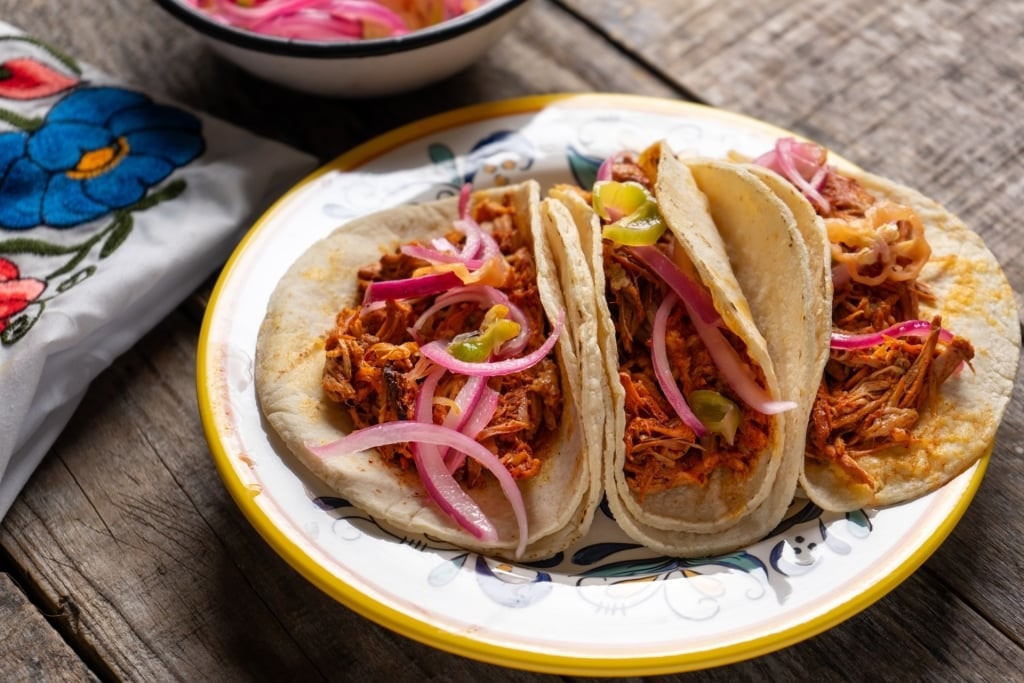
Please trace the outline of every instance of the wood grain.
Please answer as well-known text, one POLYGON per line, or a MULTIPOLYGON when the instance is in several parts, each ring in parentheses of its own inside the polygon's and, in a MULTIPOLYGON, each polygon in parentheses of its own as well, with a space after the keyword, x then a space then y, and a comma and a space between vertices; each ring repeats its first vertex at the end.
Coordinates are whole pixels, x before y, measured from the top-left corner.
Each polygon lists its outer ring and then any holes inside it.
MULTIPOLYGON (((901 179, 944 202, 985 236, 1019 294, 1024 291, 1019 230, 1022 187, 1021 135, 1024 5, 1010 1, 982 3, 872 1, 863 3, 636 0, 536 0, 523 23, 466 72, 419 92, 366 101, 315 98, 262 82, 213 56, 201 41, 148 0, 93 0, 87 3, 0 0, 0 16, 131 83, 328 159, 386 130, 454 107, 517 96, 555 92, 612 91, 700 100, 756 116, 817 139, 867 168, 901 179)), ((201 316, 211 281, 95 381, 85 402, 0 526, 0 555, 31 601, 9 580, 0 580, 0 669, 10 680, 128 680, 521 681, 588 680, 528 673, 464 659, 409 640, 369 621, 323 595, 274 553, 242 516, 219 480, 202 433, 195 400, 194 371, 201 316)), ((1024 671, 1024 601, 1017 586, 1022 568, 1024 416, 1019 393, 1009 407, 982 490, 953 534, 924 567, 877 604, 831 630, 776 653, 710 671, 653 678, 660 681, 813 680, 1008 680, 1024 671)))
POLYGON ((0 672, 6 672, 7 677, 15 673, 18 680, 99 681, 97 677, 49 624, 44 616, 29 600, 9 574, 0 574, 0 672))

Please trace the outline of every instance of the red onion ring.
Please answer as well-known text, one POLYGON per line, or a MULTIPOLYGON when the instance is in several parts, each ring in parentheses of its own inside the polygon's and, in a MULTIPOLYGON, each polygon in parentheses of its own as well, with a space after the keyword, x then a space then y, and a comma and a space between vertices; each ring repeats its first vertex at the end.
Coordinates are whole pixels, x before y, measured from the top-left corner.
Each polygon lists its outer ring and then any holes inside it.
POLYGON ((655 376, 666 398, 681 420, 695 432, 696 436, 701 437, 705 436, 708 431, 692 411, 673 377, 667 355, 666 340, 666 333, 667 321, 673 307, 679 300, 675 294, 669 293, 660 304, 655 315, 652 332, 652 365, 655 376))
MULTIPOLYGON (((457 252, 461 258, 467 261, 473 259, 479 256, 483 242, 483 234, 484 232, 476 222, 466 219, 460 219, 453 222, 453 226, 466 237, 462 249, 457 252)), ((476 259, 482 262, 485 259, 476 259)))
POLYGON ((261 21, 249 26, 248 30, 258 33, 291 39, 314 41, 323 41, 345 39, 356 41, 363 38, 363 25, 359 22, 322 14, 312 9, 291 15, 276 17, 261 21))
POLYGON ((479 259, 467 258, 460 253, 447 253, 439 250, 418 245, 402 245, 399 250, 406 255, 437 264, 463 263, 468 269, 476 269, 482 266, 485 262, 479 259))
MULTIPOLYGON (((426 492, 432 501, 461 527, 480 540, 491 542, 497 540, 497 531, 485 514, 454 478, 435 445, 425 449, 423 441, 417 441, 412 444, 415 467, 426 492)), ((484 451, 488 450, 481 446, 484 451)))
POLYGON ((551 333, 542 345, 529 354, 515 358, 482 362, 465 362, 454 357, 447 351, 448 343, 437 339, 419 348, 421 355, 453 372, 469 376, 497 376, 515 373, 529 368, 541 361, 555 345, 564 327, 565 312, 562 310, 551 333))
POLYGON ((462 281, 455 272, 445 271, 421 276, 387 281, 378 281, 370 283, 365 292, 363 305, 391 299, 400 299, 417 298, 447 291, 453 288, 462 286, 462 281))
POLYGON ((472 191, 472 185, 469 183, 463 183, 460 189, 458 201, 458 214, 461 218, 465 218, 468 216, 469 202, 472 191))
POLYGON ((671 259, 655 247, 631 247, 630 249, 660 276, 681 299, 698 333, 723 377, 740 399, 753 409, 764 414, 776 414, 797 407, 794 402, 773 400, 752 378, 743 362, 718 328, 721 319, 714 307, 710 295, 703 287, 682 273, 671 259))
MULTIPOLYGON (((499 392, 485 385, 480 393, 475 408, 469 418, 465 420, 461 426, 460 431, 470 437, 476 439, 477 435, 489 424, 496 412, 500 396, 499 392)), ((450 451, 444 456, 449 471, 453 472, 461 467, 466 457, 465 453, 458 451, 450 451)))
POLYGON ((812 143, 801 143, 792 138, 782 138, 776 141, 774 149, 752 160, 754 164, 764 166, 782 175, 800 190, 809 201, 822 213, 828 213, 830 206, 829 201, 818 191, 827 174, 827 168, 824 162, 824 155, 803 153, 818 148, 812 143), (798 166, 798 162, 806 168, 807 176, 798 166))
MULTIPOLYGON (((423 442, 411 442, 413 458, 417 473, 429 497, 460 526, 477 538, 485 540, 497 540, 497 534, 493 525, 476 503, 452 476, 453 470, 446 467, 443 449, 437 445, 423 442)), ((415 407, 415 420, 422 424, 433 424, 433 401, 438 383, 446 371, 438 366, 434 366, 425 379, 417 396, 415 407)))
POLYGON ((198 0, 187 0, 193 7, 211 14, 214 18, 250 31, 309 40, 360 39, 366 36, 365 25, 370 24, 382 28, 384 35, 398 36, 409 33, 410 28, 399 14, 382 4, 368 0, 271 0, 249 7, 239 5, 236 0, 215 0, 211 7, 198 0))
MULTIPOLYGON (((330 443, 319 445, 306 444, 307 448, 317 457, 330 457, 346 455, 394 443, 418 443, 448 446, 465 453, 476 460, 494 476, 511 505, 517 524, 519 536, 516 552, 517 557, 522 555, 527 541, 527 514, 521 492, 512 476, 495 454, 473 439, 459 432, 434 424, 426 424, 415 421, 393 421, 360 429, 330 443)), ((445 485, 450 474, 440 458, 423 458, 429 480, 445 485)), ((442 495, 451 493, 450 488, 438 489, 438 505, 449 506, 449 499, 442 495)), ((484 528, 481 520, 474 520, 476 528, 484 528)), ((487 536, 476 536, 484 540, 493 540, 487 536)))
POLYGON ((721 318, 714 306, 711 296, 701 284, 686 276, 670 258, 656 247, 652 246, 628 247, 636 256, 662 278, 687 306, 691 312, 696 311, 704 322, 711 324, 719 324, 721 318))
POLYGON ((430 317, 445 307, 459 303, 474 302, 483 308, 488 308, 499 303, 509 308, 509 318, 520 325, 520 332, 512 339, 504 343, 501 348, 501 356, 509 356, 521 352, 527 344, 531 331, 530 321, 518 306, 514 305, 503 291, 488 285, 468 285, 438 296, 433 304, 421 314, 412 327, 413 336, 417 335, 422 327, 430 317))
POLYGON ((774 415, 796 408, 797 404, 792 401, 774 400, 750 375, 747 368, 734 349, 727 341, 719 328, 706 324, 687 307, 692 321, 699 335, 704 342, 715 364, 721 372, 726 382, 743 402, 755 410, 766 415, 774 415))
MULTIPOLYGON (((888 338, 893 338, 907 336, 926 337, 933 331, 931 322, 924 320, 909 320, 891 326, 879 332, 860 334, 848 334, 840 332, 833 332, 830 341, 830 348, 841 350, 854 350, 871 347, 883 343, 888 338)), ((939 340, 946 343, 950 342, 954 335, 948 330, 940 329, 939 340)))

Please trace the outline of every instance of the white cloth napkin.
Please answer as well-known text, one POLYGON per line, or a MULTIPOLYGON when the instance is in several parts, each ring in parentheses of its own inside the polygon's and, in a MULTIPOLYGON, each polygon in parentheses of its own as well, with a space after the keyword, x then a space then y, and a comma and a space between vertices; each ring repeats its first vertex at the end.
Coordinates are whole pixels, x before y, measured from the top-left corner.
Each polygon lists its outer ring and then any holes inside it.
POLYGON ((162 319, 219 266, 265 207, 316 165, 314 158, 121 83, 0 21, 0 520, 66 424, 93 378, 162 319))

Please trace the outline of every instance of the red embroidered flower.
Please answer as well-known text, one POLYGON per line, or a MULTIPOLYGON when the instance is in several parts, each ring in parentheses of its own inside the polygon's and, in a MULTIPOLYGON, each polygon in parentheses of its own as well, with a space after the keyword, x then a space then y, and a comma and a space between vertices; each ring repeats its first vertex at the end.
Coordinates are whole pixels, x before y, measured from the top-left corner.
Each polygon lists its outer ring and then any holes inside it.
POLYGON ((29 58, 14 58, 0 64, 0 97, 21 100, 37 99, 49 96, 71 88, 77 83, 77 79, 64 75, 41 63, 29 58))
POLYGON ((11 317, 23 310, 45 290, 47 284, 40 280, 32 278, 19 278, 19 268, 12 262, 0 256, 0 333, 6 328, 11 317))

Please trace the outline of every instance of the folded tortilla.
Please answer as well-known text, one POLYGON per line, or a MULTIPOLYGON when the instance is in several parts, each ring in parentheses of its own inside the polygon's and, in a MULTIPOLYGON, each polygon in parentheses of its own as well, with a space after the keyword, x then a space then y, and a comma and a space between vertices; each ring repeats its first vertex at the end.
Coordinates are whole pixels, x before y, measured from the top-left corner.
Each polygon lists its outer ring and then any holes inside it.
MULTIPOLYGON (((667 554, 690 556, 726 552, 760 539, 782 519, 794 493, 803 447, 802 434, 811 395, 801 382, 810 374, 803 362, 815 354, 815 343, 807 325, 812 295, 806 245, 797 233, 791 211, 751 174, 737 175, 730 169, 722 172, 709 162, 694 170, 681 163, 663 142, 640 155, 657 168, 653 191, 676 246, 686 256, 700 282, 707 287, 725 326, 743 342, 748 362, 760 368, 767 391, 774 399, 789 399, 785 391, 792 391, 797 409, 769 417, 770 428, 765 448, 755 457, 749 472, 738 474, 720 466, 703 485, 689 484, 641 496, 629 488, 624 472, 626 423, 625 392, 619 378, 617 331, 606 297, 609 275, 605 272, 600 220, 575 189, 556 187, 541 207, 548 212, 569 217, 579 233, 581 245, 591 264, 587 271, 578 273, 577 289, 592 289, 599 318, 599 346, 604 363, 604 391, 596 396, 608 405, 605 439, 605 488, 610 508, 623 531, 646 546, 667 554), (751 229, 759 233, 746 252, 747 260, 773 259, 794 274, 788 280, 750 279, 763 288, 751 300, 737 277, 716 221, 728 221, 734 230, 751 229), (768 213, 751 213, 746 204, 736 216, 727 211, 738 189, 770 208, 768 213), (700 176, 711 176, 706 182, 724 187, 725 197, 703 193, 700 176), (763 320, 771 334, 769 339, 758 327, 763 320)), ((595 371, 584 366, 583 376, 595 371)))
MULTIPOLYGON (((354 424, 344 408, 327 397, 321 383, 325 365, 325 341, 341 309, 358 305, 357 272, 414 239, 423 243, 450 233, 458 212, 456 198, 396 208, 352 221, 309 248, 289 269, 273 292, 257 339, 255 381, 257 393, 265 418, 293 455, 332 490, 391 529, 421 535, 493 556, 511 558, 519 541, 516 522, 508 502, 491 475, 484 476, 484 483, 466 489, 495 526, 499 540, 484 543, 459 526, 430 499, 412 465, 402 468, 373 450, 327 458, 318 457, 308 447, 331 442, 351 432, 354 424)), ((588 330, 575 309, 568 310, 570 321, 555 348, 564 400, 554 433, 538 454, 543 464, 538 475, 519 482, 527 510, 529 535, 525 553, 515 559, 528 560, 548 557, 571 544, 588 530, 601 493, 600 470, 581 415, 581 384, 575 336, 588 330)), ((518 245, 532 252, 537 272, 536 288, 549 324, 566 309, 558 274, 540 219, 538 184, 531 182, 472 194, 474 204, 490 197, 513 205, 518 245)))
MULTIPOLYGON (((934 396, 921 407, 919 420, 909 428, 909 445, 896 445, 856 457, 856 464, 873 480, 870 484, 850 475, 847 469, 819 457, 806 457, 800 483, 809 498, 826 510, 847 511, 868 506, 886 506, 910 500, 936 490, 973 465, 990 450, 1011 395, 1020 355, 1020 326, 1013 292, 998 262, 977 234, 943 206, 914 190, 877 175, 845 169, 840 174, 854 180, 879 201, 889 201, 913 209, 921 220, 932 253, 917 279, 935 298, 921 297, 919 319, 927 320, 940 316, 942 327, 974 345, 974 355, 968 364, 942 382, 934 396)), ((833 265, 830 255, 824 262, 828 271, 833 265)))

